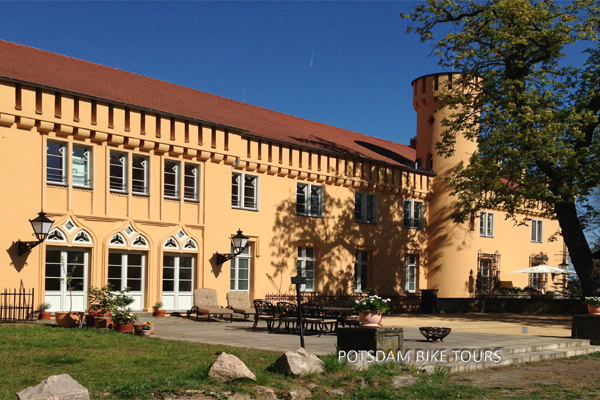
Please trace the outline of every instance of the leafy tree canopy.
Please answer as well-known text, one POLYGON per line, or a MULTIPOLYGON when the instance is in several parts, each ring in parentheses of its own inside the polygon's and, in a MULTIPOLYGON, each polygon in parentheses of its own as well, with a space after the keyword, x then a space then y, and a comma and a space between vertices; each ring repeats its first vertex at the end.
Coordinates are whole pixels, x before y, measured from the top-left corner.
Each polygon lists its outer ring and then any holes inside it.
POLYGON ((478 1, 430 0, 402 17, 411 19, 408 31, 417 33, 423 41, 436 41, 434 46, 442 67, 460 73, 462 78, 444 90, 440 97, 440 108, 450 109, 450 115, 442 121, 444 131, 437 147, 440 154, 448 156, 453 155, 455 139, 460 135, 477 142, 479 150, 471 157, 469 165, 456 169, 449 180, 458 199, 459 210, 454 216, 459 223, 480 209, 501 208, 518 221, 531 207, 539 207, 544 215, 558 220, 574 266, 582 281, 584 294, 589 296, 600 293, 600 274, 584 233, 588 222, 595 212, 586 200, 600 182, 599 114, 600 110, 600 53, 597 34, 600 28, 600 1, 587 0, 566 2, 514 0, 478 1), (568 57, 569 52, 582 50, 584 57, 568 57), (435 37, 441 31, 449 32, 441 35, 441 40, 435 37))

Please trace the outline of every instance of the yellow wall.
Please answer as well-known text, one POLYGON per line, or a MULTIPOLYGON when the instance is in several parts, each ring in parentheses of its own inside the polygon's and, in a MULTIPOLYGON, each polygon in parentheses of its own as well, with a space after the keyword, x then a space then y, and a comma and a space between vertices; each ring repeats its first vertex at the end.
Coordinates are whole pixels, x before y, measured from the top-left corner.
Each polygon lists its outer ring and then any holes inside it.
POLYGON ((55 92, 43 90, 40 109, 36 109, 36 93, 33 87, 21 86, 22 109, 15 108, 16 86, 10 82, 0 82, 0 152, 4 167, 0 171, 4 189, 0 195, 0 217, 7 227, 0 232, 0 238, 8 250, 0 255, 5 287, 35 288, 39 304, 44 301, 45 249, 81 247, 89 250, 89 285, 101 286, 107 283, 109 249, 141 251, 146 257, 144 310, 148 310, 162 295, 162 262, 164 252, 192 254, 195 258, 194 288, 205 287, 217 289, 220 304, 226 305, 225 295, 229 290, 229 262, 217 267, 215 253, 229 253, 229 238, 240 228, 250 239, 252 256, 250 297, 259 298, 275 291, 265 274, 271 274, 283 292, 292 292, 290 277, 296 275, 297 246, 316 247, 316 290, 331 293, 351 293, 353 289, 355 252, 359 250, 371 252, 369 286, 378 288, 381 293, 402 292, 404 254, 418 254, 421 267, 417 288, 426 288, 425 272, 427 237, 427 225, 421 230, 402 228, 402 206, 404 198, 426 201, 431 195, 433 178, 431 174, 358 160, 251 138, 241 131, 165 115, 159 116, 160 136, 154 113, 103 102, 62 93, 58 108, 55 92), (69 164, 72 144, 85 144, 93 149, 93 184, 91 189, 46 184, 46 143, 49 139, 67 143, 69 164), (150 195, 140 196, 131 194, 131 179, 127 194, 109 192, 109 154, 112 149, 129 155, 129 174, 133 153, 150 156, 150 195), (198 202, 165 199, 163 195, 163 169, 165 159, 198 164, 200 168, 200 198, 198 202), (32 240, 29 222, 42 208, 66 236, 66 243, 45 242, 22 257, 17 256, 16 240, 32 240), (231 178, 234 171, 257 175, 260 182, 258 211, 233 209, 231 205, 231 178), (295 215, 296 182, 305 182, 324 185, 324 218, 314 218, 295 215), (355 190, 377 194, 378 225, 353 222, 355 190), (163 243, 181 231, 199 245, 196 250, 163 250, 163 243), (124 231, 129 226, 148 240, 147 248, 135 248, 124 231), (91 236, 92 244, 72 243, 80 228, 91 236), (126 247, 110 246, 109 239, 119 232, 127 239, 126 247), (63 226, 69 219, 78 227, 68 233, 63 226), (94 103, 96 108, 96 121, 92 121, 94 103), (79 116, 74 114, 78 102, 79 116))

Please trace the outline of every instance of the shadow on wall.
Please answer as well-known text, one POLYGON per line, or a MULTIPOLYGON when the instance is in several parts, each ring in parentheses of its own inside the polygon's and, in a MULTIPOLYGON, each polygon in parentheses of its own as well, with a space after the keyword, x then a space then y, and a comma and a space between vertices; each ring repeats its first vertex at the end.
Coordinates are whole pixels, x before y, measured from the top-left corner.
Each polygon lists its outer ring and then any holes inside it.
POLYGON ((27 259, 31 253, 30 251, 21 256, 18 255, 18 242, 13 242, 11 246, 6 250, 11 260, 10 265, 14 267, 17 272, 21 272, 23 268, 27 265, 27 259))
MULTIPOLYGON (((426 243, 426 224, 423 230, 409 229, 402 229, 403 198, 396 196, 378 194, 377 216, 378 224, 354 223, 354 197, 349 197, 342 200, 328 196, 326 191, 323 202, 324 218, 316 218, 296 215, 295 199, 284 200, 277 207, 272 239, 270 244, 273 270, 275 280, 281 275, 294 276, 298 247, 316 247, 317 264, 315 274, 317 290, 327 294, 343 295, 353 293, 355 269, 354 263, 356 250, 377 250, 369 253, 372 257, 369 263, 369 286, 378 289, 380 293, 403 293, 404 275, 404 254, 409 253, 425 257, 420 245, 426 243)), ((284 280, 282 292, 292 292, 295 288, 284 280)), ((425 265, 425 260, 420 264, 425 265)))
POLYGON ((410 167, 414 167, 415 162, 397 153, 390 150, 371 143, 360 141, 355 141, 355 143, 369 150, 387 158, 395 161, 402 164, 410 167))

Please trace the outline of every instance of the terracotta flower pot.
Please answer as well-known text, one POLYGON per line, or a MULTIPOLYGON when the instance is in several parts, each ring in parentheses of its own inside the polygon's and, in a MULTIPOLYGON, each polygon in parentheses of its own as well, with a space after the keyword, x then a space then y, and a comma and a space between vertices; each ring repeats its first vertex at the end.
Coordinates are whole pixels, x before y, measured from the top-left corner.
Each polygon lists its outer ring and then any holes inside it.
POLYGON ((600 315, 600 306, 593 305, 589 305, 589 304, 587 305, 589 314, 594 315, 600 315))
POLYGON ((382 315, 380 311, 374 310, 373 311, 363 312, 359 312, 359 320, 361 323, 361 327, 377 327, 381 326, 382 315))
POLYGON ((45 311, 41 311, 39 316, 39 320, 50 320, 51 318, 51 312, 45 311))
POLYGON ((94 325, 93 323, 94 328, 99 329, 112 329, 113 327, 113 323, 111 318, 109 317, 102 317, 94 316, 94 325))
POLYGON ((55 312, 55 321, 59 327, 76 327, 81 325, 84 316, 84 312, 55 312))
POLYGON ((115 324, 114 326, 114 330, 120 333, 134 333, 134 322, 129 322, 131 323, 119 324, 115 324))
POLYGON ((163 309, 155 309, 153 313, 153 316, 158 317, 165 317, 165 312, 167 312, 163 309))
POLYGON ((139 335, 143 334, 142 333, 143 324, 141 323, 134 323, 134 334, 139 335))

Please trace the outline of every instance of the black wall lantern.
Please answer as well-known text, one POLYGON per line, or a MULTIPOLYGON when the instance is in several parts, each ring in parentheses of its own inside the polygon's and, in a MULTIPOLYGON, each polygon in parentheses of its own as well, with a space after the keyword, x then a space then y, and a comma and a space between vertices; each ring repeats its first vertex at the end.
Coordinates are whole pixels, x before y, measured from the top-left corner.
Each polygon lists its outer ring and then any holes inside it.
POLYGON ((242 231, 238 229, 238 231, 236 235, 230 238, 231 242, 231 246, 233 247, 233 253, 227 254, 223 254, 217 253, 217 265, 220 265, 233 258, 234 258, 243 252, 247 245, 248 239, 245 235, 243 235, 242 231))
POLYGON ((35 241, 23 242, 18 239, 18 255, 21 256, 43 242, 47 237, 52 226, 54 222, 46 217, 46 215, 43 211, 39 212, 37 217, 30 221, 31 224, 34 231, 34 235, 39 241, 35 241))

